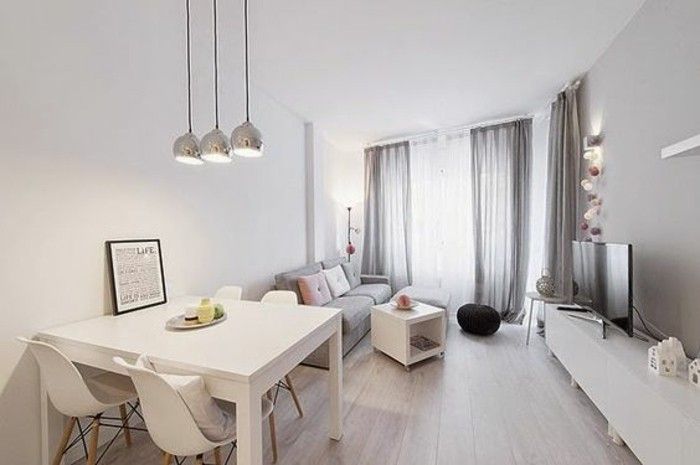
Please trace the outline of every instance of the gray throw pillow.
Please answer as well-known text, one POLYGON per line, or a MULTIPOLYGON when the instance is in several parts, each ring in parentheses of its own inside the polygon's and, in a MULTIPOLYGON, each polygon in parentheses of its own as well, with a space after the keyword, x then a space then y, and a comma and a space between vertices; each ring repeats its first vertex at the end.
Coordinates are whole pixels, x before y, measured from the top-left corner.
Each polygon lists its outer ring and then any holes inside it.
POLYGON ((351 289, 358 287, 361 283, 360 273, 359 272, 353 263, 346 262, 341 264, 342 267, 348 281, 351 289))

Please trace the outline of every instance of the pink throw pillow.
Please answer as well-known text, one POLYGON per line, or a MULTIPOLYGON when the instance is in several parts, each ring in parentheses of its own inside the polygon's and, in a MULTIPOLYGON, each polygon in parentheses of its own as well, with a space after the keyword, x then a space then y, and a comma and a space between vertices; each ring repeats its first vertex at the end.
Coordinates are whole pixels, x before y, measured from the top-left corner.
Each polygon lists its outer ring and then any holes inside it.
POLYGON ((331 301, 331 294, 323 272, 318 273, 313 275, 298 277, 298 284, 304 304, 315 306, 322 306, 331 301))

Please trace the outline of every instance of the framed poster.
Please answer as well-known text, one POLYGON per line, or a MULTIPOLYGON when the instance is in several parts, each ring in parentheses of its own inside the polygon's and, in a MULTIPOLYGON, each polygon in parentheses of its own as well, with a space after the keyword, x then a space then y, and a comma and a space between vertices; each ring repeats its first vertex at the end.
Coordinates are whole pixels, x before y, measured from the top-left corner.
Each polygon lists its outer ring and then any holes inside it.
POLYGON ((117 315, 162 304, 167 302, 164 274, 163 270, 161 248, 159 239, 144 239, 142 240, 127 240, 107 241, 106 245, 110 276, 114 315, 117 315))

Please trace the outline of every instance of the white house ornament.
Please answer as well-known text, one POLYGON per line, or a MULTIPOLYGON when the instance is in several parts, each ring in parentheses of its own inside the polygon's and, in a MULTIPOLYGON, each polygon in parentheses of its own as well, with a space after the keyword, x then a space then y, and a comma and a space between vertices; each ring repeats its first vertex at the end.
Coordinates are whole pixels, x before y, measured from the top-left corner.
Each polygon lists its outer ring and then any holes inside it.
POLYGON ((695 387, 700 389, 700 359, 695 359, 689 364, 688 369, 688 379, 691 385, 695 386, 695 387))
POLYGON ((676 376, 678 372, 677 355, 675 343, 667 339, 654 346, 650 347, 648 351, 648 366, 651 371, 661 376, 667 376, 671 377, 676 376))

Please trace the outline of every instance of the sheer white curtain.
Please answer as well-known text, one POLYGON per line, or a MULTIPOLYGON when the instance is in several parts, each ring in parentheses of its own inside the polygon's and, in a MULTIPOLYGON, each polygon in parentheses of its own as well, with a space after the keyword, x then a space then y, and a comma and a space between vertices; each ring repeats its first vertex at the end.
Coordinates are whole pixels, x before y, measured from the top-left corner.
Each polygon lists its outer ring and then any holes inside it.
POLYGON ((414 286, 440 287, 450 292, 453 306, 472 301, 474 293, 474 251, 470 139, 468 131, 445 135, 437 135, 411 141, 410 147, 412 220, 411 225, 411 267, 414 286))

